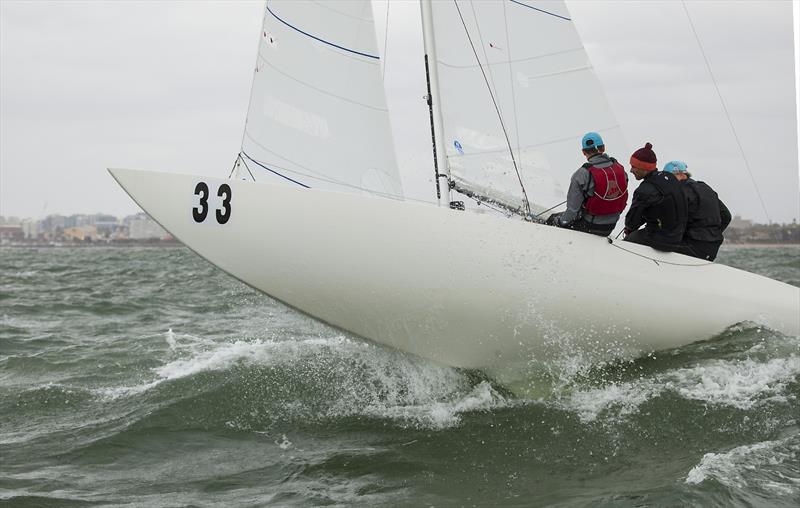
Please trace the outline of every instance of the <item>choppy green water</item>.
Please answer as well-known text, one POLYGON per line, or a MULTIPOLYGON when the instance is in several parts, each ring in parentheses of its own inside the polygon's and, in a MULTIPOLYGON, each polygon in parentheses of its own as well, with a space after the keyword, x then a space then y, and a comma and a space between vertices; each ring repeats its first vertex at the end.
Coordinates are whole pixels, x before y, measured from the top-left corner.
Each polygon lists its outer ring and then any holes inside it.
MULTIPOLYGON (((800 341, 750 323, 731 329, 717 339, 619 365, 571 367, 559 380, 559 389, 543 400, 520 400, 477 373, 445 368, 357 340, 285 308, 232 279, 184 249, 59 249, 0 249, 0 502, 15 506, 131 505, 136 506, 382 505, 491 506, 645 506, 649 505, 796 506, 800 500, 800 341)), ((719 261, 800 285, 800 249, 726 248, 719 261)))

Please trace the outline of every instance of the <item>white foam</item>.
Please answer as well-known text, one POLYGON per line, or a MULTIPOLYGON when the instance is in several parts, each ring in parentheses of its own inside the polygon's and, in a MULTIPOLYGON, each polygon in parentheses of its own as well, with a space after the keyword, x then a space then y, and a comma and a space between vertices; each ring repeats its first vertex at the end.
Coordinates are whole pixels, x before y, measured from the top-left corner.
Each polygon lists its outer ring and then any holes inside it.
POLYGON ((138 385, 106 388, 95 391, 105 397, 113 399, 138 395, 166 382, 185 378, 202 372, 223 371, 239 366, 290 366, 295 375, 309 378, 312 383, 335 383, 337 394, 332 400, 324 400, 320 410, 320 401, 289 401, 283 406, 287 414, 308 414, 313 406, 317 417, 337 417, 359 415, 398 420, 404 425, 439 429, 459 425, 464 412, 485 410, 503 405, 508 402, 485 381, 472 388, 466 375, 454 369, 430 363, 412 356, 342 336, 275 341, 271 340, 238 341, 230 343, 210 343, 205 339, 177 334, 170 330, 164 335, 172 354, 182 356, 152 370, 156 378, 138 385))
POLYGON ((175 334, 171 328, 166 332, 165 337, 165 339, 167 343, 172 351, 176 351, 178 346, 178 344, 175 338, 175 334))
POLYGON ((614 410, 616 417, 624 417, 636 412, 641 404, 660 392, 660 388, 649 382, 639 383, 614 383, 601 388, 573 393, 566 401, 566 405, 577 412, 578 416, 582 422, 586 423, 596 420, 601 413, 614 410))
POLYGON ((175 333, 171 328, 165 333, 164 337, 172 352, 192 352, 201 347, 210 348, 218 347, 220 345, 212 340, 187 334, 181 334, 175 333))
POLYGON ((402 421, 416 427, 439 429, 454 427, 461 423, 461 413, 493 409, 506 405, 507 401, 487 382, 483 381, 466 394, 448 401, 440 401, 436 399, 436 393, 431 393, 429 399, 420 404, 410 405, 373 405, 365 408, 364 413, 372 416, 389 418, 402 421))
POLYGON ((745 488, 751 486, 756 486, 770 493, 780 495, 792 495, 800 492, 800 474, 796 467, 782 468, 786 472, 794 472, 790 477, 778 470, 785 463, 796 465, 800 448, 796 435, 789 438, 773 441, 767 441, 749 445, 740 446, 723 453, 706 453, 698 465, 691 469, 687 475, 685 483, 697 485, 711 478, 730 488, 745 488))
POLYGON ((156 387, 165 381, 178 379, 193 375, 203 371, 227 369, 239 362, 267 361, 269 354, 269 346, 257 341, 251 343, 240 341, 222 344, 210 343, 215 345, 216 349, 197 351, 202 347, 206 347, 209 341, 188 335, 176 335, 171 329, 165 334, 165 339, 174 353, 181 349, 194 349, 189 357, 171 361, 158 368, 152 369, 157 378, 141 384, 130 386, 105 387, 94 390, 98 394, 111 400, 138 395, 156 387), (180 341, 189 342, 182 345, 180 341))
POLYGON ((280 441, 276 440, 275 443, 280 449, 285 450, 289 449, 293 444, 287 437, 284 433, 281 440, 280 441))
POLYGON ((741 409, 749 409, 766 401, 786 400, 783 393, 788 383, 794 381, 800 372, 800 356, 791 356, 787 358, 776 358, 763 363, 750 359, 731 361, 713 360, 692 368, 676 370, 666 377, 666 387, 675 391, 685 398, 732 406, 741 409))
POLYGON ((576 412, 583 422, 593 421, 603 412, 612 417, 622 417, 635 413, 644 402, 667 391, 674 392, 686 399, 706 401, 711 404, 725 405, 747 410, 764 403, 782 401, 792 397, 784 394, 788 383, 795 381, 800 373, 800 357, 793 355, 786 358, 777 358, 764 362, 751 359, 737 360, 710 360, 689 368, 674 369, 652 377, 624 383, 613 383, 603 387, 575 392, 562 401, 562 405, 576 412))
POLYGON ((225 370, 239 363, 268 363, 270 358, 270 350, 275 344, 265 344, 261 342, 251 342, 237 341, 214 350, 197 353, 191 358, 175 360, 154 370, 163 379, 173 380, 193 375, 201 372, 215 370, 225 370))
POLYGON ((121 398, 134 396, 144 392, 153 388, 162 382, 164 380, 158 380, 139 385, 129 386, 105 387, 92 390, 97 394, 109 400, 115 400, 121 398))

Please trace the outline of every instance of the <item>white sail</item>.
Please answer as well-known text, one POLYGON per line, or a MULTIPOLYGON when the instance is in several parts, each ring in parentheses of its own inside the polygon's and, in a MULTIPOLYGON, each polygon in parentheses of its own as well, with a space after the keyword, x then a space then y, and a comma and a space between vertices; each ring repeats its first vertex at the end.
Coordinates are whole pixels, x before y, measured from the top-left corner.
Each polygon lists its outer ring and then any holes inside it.
MULTIPOLYGON (((370 2, 341 0, 334 2, 267 0, 243 141, 241 160, 259 181, 272 181, 323 189, 372 193, 392 197, 402 197, 402 187, 396 162, 382 80, 371 6, 370 2)), ((239 175, 248 175, 240 166, 239 175)))
POLYGON ((517 208, 524 206, 519 178, 524 183, 533 211, 549 208, 564 200, 571 175, 581 163, 580 138, 588 130, 602 133, 611 156, 616 148, 622 148, 622 135, 563 1, 498 0, 454 1, 432 2, 440 97, 444 128, 443 136, 450 173, 458 186, 517 208), (519 176, 515 168, 508 145, 512 148, 519 176))
MULTIPOLYGON (((174 236, 222 270, 298 310, 374 341, 454 367, 480 368, 503 380, 528 373, 532 360, 548 362, 554 344, 565 344, 600 361, 705 340, 746 319, 795 336, 800 328, 800 288, 706 261, 564 229, 410 202, 326 190, 364 189, 395 196, 399 186, 376 58, 369 2, 269 2, 241 160, 263 165, 256 182, 118 169, 111 173, 140 206, 174 236), (681 319, 668 312, 652 313, 653 301, 682 301, 681 319), (291 188, 274 182, 291 183, 287 177, 316 189, 291 188), (575 313, 576 301, 592 302, 575 313)), ((522 202, 502 128, 480 71, 484 68, 531 200, 545 208, 561 199, 570 174, 580 161, 578 141, 584 130, 600 131, 611 149, 621 137, 562 2, 539 3, 499 0, 486 2, 438 1, 432 3, 439 87, 432 87, 441 109, 449 163, 453 178, 478 194, 522 202), (479 68, 466 34, 474 40, 479 68)))

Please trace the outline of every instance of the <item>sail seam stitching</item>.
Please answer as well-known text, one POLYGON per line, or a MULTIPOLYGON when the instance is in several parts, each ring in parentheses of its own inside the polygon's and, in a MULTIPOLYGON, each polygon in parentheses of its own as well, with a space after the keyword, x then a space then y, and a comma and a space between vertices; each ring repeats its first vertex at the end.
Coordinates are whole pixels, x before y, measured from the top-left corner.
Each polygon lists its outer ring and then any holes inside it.
POLYGON ((270 14, 276 19, 288 27, 306 36, 324 44, 340 49, 347 52, 374 59, 379 60, 380 56, 373 55, 348 48, 326 40, 304 31, 296 27, 279 17, 272 11, 267 2, 266 7, 270 14))
POLYGON ((557 14, 526 4, 517 0, 509 0, 510 2, 542 13, 568 21, 571 21, 571 18, 570 18, 557 14))
MULTIPOLYGON (((292 161, 268 149, 253 139, 249 132, 246 137, 259 147, 272 154, 313 174, 304 173, 300 171, 280 166, 272 165, 284 171, 290 172, 294 174, 313 179, 318 181, 358 190, 382 197, 398 200, 413 201, 428 203, 428 201, 411 199, 402 196, 384 192, 377 191, 331 178, 326 178, 323 174, 292 161)), ((258 161, 242 151, 245 156, 252 161, 277 175, 292 181, 307 188, 312 188, 309 186, 295 181, 263 165, 258 161)))
MULTIPOLYGON (((522 58, 499 61, 492 63, 487 63, 487 66, 492 66, 524 62, 545 58, 559 56, 572 53, 583 52, 584 48, 582 47, 565 50, 522 58)), ((438 58, 437 61, 442 65, 447 67, 456 69, 469 68, 474 68, 478 65, 461 65, 451 64, 438 58)))
POLYGON ((318 92, 341 100, 349 103, 380 112, 388 113, 388 108, 378 107, 363 103, 332 93, 301 80, 283 71, 273 64, 259 51, 258 56, 263 62, 265 64, 280 74, 294 81, 318 92))
MULTIPOLYGON (((474 150, 469 153, 465 153, 457 155, 448 155, 449 158, 464 158, 481 155, 496 153, 500 153, 508 151, 507 147, 488 150, 474 150)), ((520 149, 528 149, 574 140, 575 136, 566 137, 552 140, 541 143, 525 145, 520 147, 520 149)), ((620 128, 619 123, 614 125, 597 130, 597 132, 606 132, 611 130, 620 128)))

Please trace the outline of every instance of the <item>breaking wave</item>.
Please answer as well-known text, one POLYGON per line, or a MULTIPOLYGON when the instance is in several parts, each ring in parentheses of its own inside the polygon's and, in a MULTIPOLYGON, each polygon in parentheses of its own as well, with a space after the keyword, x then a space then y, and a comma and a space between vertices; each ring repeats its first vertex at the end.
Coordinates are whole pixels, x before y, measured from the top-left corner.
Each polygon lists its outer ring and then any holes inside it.
MULTIPOLYGON (((235 387, 223 381, 210 389, 247 393, 256 405, 272 404, 271 419, 323 419, 359 416, 392 420, 401 425, 438 429, 460 425, 462 413, 500 407, 510 402, 490 382, 471 373, 429 363, 415 357, 342 336, 288 340, 258 339, 219 343, 191 335, 177 334, 170 330, 165 336, 172 358, 151 370, 151 379, 139 384, 96 389, 97 394, 112 400, 146 394, 157 389, 167 389, 170 384, 196 380, 203 374, 226 375, 236 379, 235 387)), ((251 428, 258 425, 249 418, 239 419, 235 415, 225 423, 229 427, 251 428)))
POLYGON ((792 496, 800 493, 800 472, 797 467, 800 456, 800 433, 786 438, 747 445, 739 446, 725 452, 706 453, 698 465, 690 470, 685 480, 685 484, 696 485, 713 480, 729 488, 755 490, 774 496, 792 496))
POLYGON ((643 403, 665 393, 673 393, 687 400, 694 400, 746 410, 768 403, 783 402, 795 398, 785 392, 789 383, 796 382, 800 372, 800 356, 792 355, 785 358, 776 358, 765 361, 751 359, 723 360, 707 360, 692 367, 675 369, 634 381, 609 384, 605 386, 574 392, 563 401, 565 407, 575 410, 583 422, 590 422, 605 414, 622 417, 636 412, 643 403))

